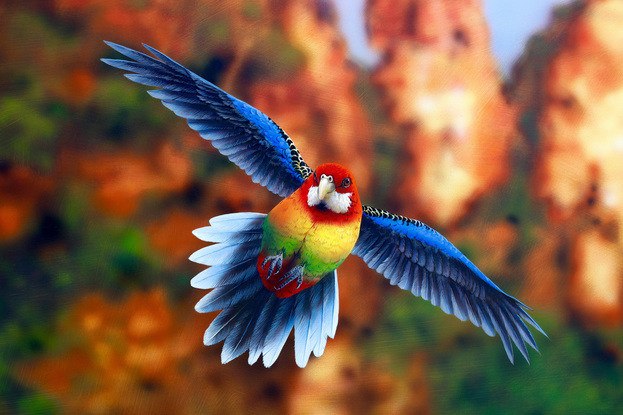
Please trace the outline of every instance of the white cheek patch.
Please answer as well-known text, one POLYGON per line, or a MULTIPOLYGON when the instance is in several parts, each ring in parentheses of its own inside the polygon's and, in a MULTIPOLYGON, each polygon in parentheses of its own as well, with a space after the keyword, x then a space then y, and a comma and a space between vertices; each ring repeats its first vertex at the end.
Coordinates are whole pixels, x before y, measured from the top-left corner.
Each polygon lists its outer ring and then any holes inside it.
MULTIPOLYGON (((346 213, 350 207, 352 203, 351 197, 353 193, 339 193, 334 191, 329 194, 329 198, 326 200, 324 202, 327 208, 336 213, 346 213)), ((315 206, 319 205, 322 201, 318 198, 318 186, 311 186, 308 192, 308 196, 307 201, 309 206, 315 206)))
POLYGON ((352 193, 343 193, 333 192, 330 197, 325 203, 329 209, 336 213, 346 213, 351 205, 351 199, 352 193))
POLYGON ((318 196, 318 186, 312 186, 309 188, 307 200, 309 206, 317 206, 321 202, 318 196))

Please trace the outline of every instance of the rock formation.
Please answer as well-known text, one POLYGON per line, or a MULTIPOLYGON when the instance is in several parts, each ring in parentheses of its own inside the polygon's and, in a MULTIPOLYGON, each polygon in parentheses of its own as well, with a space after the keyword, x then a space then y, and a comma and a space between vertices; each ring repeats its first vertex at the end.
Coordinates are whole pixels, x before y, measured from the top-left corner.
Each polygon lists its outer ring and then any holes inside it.
POLYGON ((373 0, 368 2, 367 15, 369 37, 373 46, 382 52, 383 59, 374 76, 374 80, 385 96, 385 103, 392 120, 405 127, 404 158, 399 170, 399 204, 404 214, 419 214, 437 224, 447 225, 464 216, 470 203, 504 182, 509 172, 509 150, 514 131, 514 111, 506 102, 501 92, 501 77, 490 50, 488 30, 480 1, 373 0))
POLYGON ((570 259, 567 292, 570 307, 581 319, 593 322, 621 322, 623 318, 623 239, 619 231, 623 223, 623 80, 623 3, 615 0, 578 2, 559 8, 549 28, 533 38, 522 61, 515 67, 516 85, 514 98, 522 107, 523 119, 530 122, 524 126, 524 133, 534 146, 535 163, 532 183, 536 195, 546 202, 551 223, 549 231, 570 240, 570 259))

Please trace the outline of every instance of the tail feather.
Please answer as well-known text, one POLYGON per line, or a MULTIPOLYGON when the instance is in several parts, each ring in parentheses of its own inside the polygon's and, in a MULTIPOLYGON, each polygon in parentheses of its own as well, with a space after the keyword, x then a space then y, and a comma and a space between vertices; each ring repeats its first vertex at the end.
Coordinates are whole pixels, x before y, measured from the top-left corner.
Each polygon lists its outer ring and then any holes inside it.
POLYGON ((256 327, 252 334, 251 341, 249 348, 249 364, 254 364, 259 358, 263 351, 265 340, 270 329, 271 322, 276 312, 279 305, 279 298, 274 295, 269 295, 259 316, 256 327))
POLYGON ((280 299, 278 308, 274 315, 273 320, 268 333, 264 340, 263 351, 263 362, 266 367, 270 367, 275 362, 283 347, 294 324, 294 296, 284 299, 280 299))
POLYGON ((319 357, 323 354, 326 347, 327 342, 327 338, 326 336, 322 336, 318 338, 318 343, 317 341, 316 345, 313 350, 314 356, 319 357))
POLYGON ((189 259, 194 262, 209 266, 213 265, 230 264, 236 264, 250 258, 257 257, 254 249, 257 245, 261 246, 261 240, 258 244, 258 239, 240 244, 228 244, 220 243, 211 245, 203 248, 193 253, 189 259))
POLYGON ((325 316, 326 318, 323 323, 323 330, 326 325, 326 329, 325 333, 331 338, 334 338, 337 328, 339 308, 339 300, 338 302, 339 294, 337 277, 337 273, 335 270, 332 281, 327 281, 326 287, 326 293, 324 297, 325 304, 331 312, 325 316))
POLYGON ((212 322, 204 334, 204 344, 208 346, 216 344, 224 340, 228 335, 231 328, 230 324, 234 322, 236 318, 241 312, 240 308, 231 307, 223 310, 212 322))
POLYGON ((335 270, 332 276, 327 277, 321 282, 323 291, 320 299, 322 306, 321 336, 318 337, 318 341, 313 350, 315 356, 318 357, 322 355, 326 346, 328 337, 334 338, 337 326, 339 308, 338 295, 337 273, 335 270))
POLYGON ((315 285, 287 298, 278 298, 274 293, 265 288, 258 273, 256 261, 261 249, 261 237, 265 215, 252 213, 238 213, 216 217, 210 220, 210 226, 195 230, 195 235, 203 240, 216 243, 193 254, 191 260, 212 266, 194 277, 190 284, 198 288, 213 288, 194 306, 198 312, 222 311, 205 331, 204 342, 208 346, 223 341, 222 362, 227 363, 249 350, 249 364, 254 364, 262 354, 264 365, 268 368, 275 362, 294 327, 296 364, 303 368, 306 364, 312 351, 316 357, 324 352, 328 337, 334 337, 337 324, 338 301, 337 290, 337 274, 333 272, 315 285))
POLYGON ((203 289, 209 289, 224 286, 230 284, 240 283, 251 276, 248 274, 253 274, 256 261, 253 257, 237 264, 226 264, 211 266, 193 277, 191 281, 191 287, 203 289))
POLYGON ((295 310, 296 315, 295 322, 295 357, 297 365, 301 367, 305 367, 309 358, 309 354, 311 350, 311 344, 312 317, 313 313, 310 294, 306 291, 303 291, 297 296, 295 310))
POLYGON ((322 330, 323 298, 322 300, 323 290, 310 291, 310 305, 311 313, 309 321, 309 332, 308 336, 310 340, 305 352, 309 357, 311 351, 315 350, 322 336, 322 330))
POLYGON ((220 310, 235 306, 241 303, 247 302, 260 291, 258 285, 250 278, 236 284, 231 284, 215 288, 211 292, 207 294, 196 304, 195 309, 199 312, 206 313, 220 310))
POLYGON ((262 239, 262 232, 253 231, 249 232, 243 231, 234 234, 230 232, 217 229, 213 229, 212 225, 207 227, 198 229, 192 232, 196 237, 206 242, 223 243, 239 243, 262 239))
POLYGON ((312 322, 312 327, 314 327, 314 332, 310 335, 317 340, 316 341, 312 349, 316 357, 321 356, 325 349, 327 334, 324 333, 324 325, 325 315, 328 311, 325 306, 324 296, 326 292, 323 285, 322 289, 315 292, 312 301, 313 302, 312 309, 313 313, 312 322), (315 333, 320 332, 318 335, 315 333))
POLYGON ((256 305, 254 302, 248 302, 242 306, 242 311, 234 326, 225 341, 222 352, 222 362, 226 363, 238 357, 249 349, 252 336, 251 334, 256 326, 258 319, 256 305))
POLYGON ((262 229, 266 214, 249 212, 241 212, 237 213, 234 213, 222 215, 211 218, 209 222, 212 227, 218 228, 222 228, 222 230, 239 231, 249 231, 262 229))

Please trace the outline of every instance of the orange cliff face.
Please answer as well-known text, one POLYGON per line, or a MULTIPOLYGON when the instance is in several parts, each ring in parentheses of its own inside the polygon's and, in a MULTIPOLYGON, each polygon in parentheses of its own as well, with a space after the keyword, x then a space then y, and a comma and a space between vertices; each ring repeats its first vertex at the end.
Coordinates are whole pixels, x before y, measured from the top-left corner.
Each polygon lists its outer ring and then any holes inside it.
POLYGON ((469 204, 504 182, 509 173, 509 148, 515 132, 515 111, 506 102, 501 91, 502 80, 490 51, 488 30, 480 1, 457 1, 447 0, 436 2, 412 0, 391 1, 387 0, 370 0, 367 9, 368 31, 372 45, 383 53, 383 59, 374 76, 374 80, 385 96, 385 104, 392 120, 407 128, 404 159, 399 171, 399 204, 405 214, 423 216, 437 224, 447 225, 466 215, 469 204))
POLYGON ((577 207, 586 203, 586 199, 593 191, 597 191, 597 203, 623 220, 623 181, 623 165, 620 161, 623 154, 623 61, 623 4, 617 1, 593 2, 570 29, 565 42, 549 66, 545 82, 546 100, 540 124, 542 135, 542 150, 539 162, 540 176, 536 183, 538 195, 548 200, 551 215, 560 219, 569 218, 577 207))
POLYGON ((574 240, 569 295, 571 308, 585 321, 618 324, 623 321, 623 239, 620 233, 623 221, 623 3, 616 0, 589 2, 568 28, 558 51, 549 64, 544 82, 545 95, 539 124, 541 137, 540 150, 534 183, 537 194, 548 203, 550 217, 565 224, 589 221, 590 225, 582 226, 574 240))
POLYGON ((528 259, 528 266, 538 273, 530 277, 535 284, 547 280, 546 284, 552 287, 548 296, 565 305, 576 318, 587 324, 620 324, 623 320, 623 240, 620 233, 623 217, 623 134, 623 111, 623 4, 615 0, 572 3, 561 7, 546 30, 538 34, 530 41, 522 58, 514 69, 513 99, 521 108, 521 120, 529 120, 522 131, 533 146, 532 188, 535 195, 546 204, 549 223, 541 230, 542 236, 528 259), (558 268, 558 275, 547 271, 558 268), (554 253, 548 257, 538 251, 554 253))

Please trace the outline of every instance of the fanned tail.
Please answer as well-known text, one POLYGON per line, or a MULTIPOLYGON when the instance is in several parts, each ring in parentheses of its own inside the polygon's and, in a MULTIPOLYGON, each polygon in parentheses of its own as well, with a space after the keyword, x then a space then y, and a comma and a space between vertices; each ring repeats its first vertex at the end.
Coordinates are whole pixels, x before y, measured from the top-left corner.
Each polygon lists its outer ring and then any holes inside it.
POLYGON ((190 260, 210 267, 194 277, 191 281, 192 287, 212 290, 201 299, 194 308, 199 312, 222 311, 214 320, 205 332, 204 343, 209 346, 223 341, 222 362, 227 363, 249 350, 249 364, 254 364, 262 354, 264 365, 269 368, 277 359, 291 331, 295 331, 295 356, 298 367, 305 367, 312 351, 317 357, 323 354, 328 337, 334 338, 337 325, 338 307, 337 275, 335 270, 313 286, 287 298, 278 298, 275 293, 265 288, 257 270, 257 258, 260 252, 265 214, 253 213, 233 213, 212 218, 209 226, 195 230, 194 234, 200 239, 214 244, 199 250, 190 256, 190 260))

